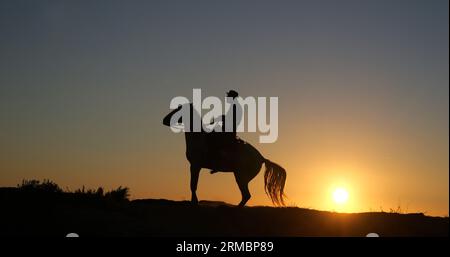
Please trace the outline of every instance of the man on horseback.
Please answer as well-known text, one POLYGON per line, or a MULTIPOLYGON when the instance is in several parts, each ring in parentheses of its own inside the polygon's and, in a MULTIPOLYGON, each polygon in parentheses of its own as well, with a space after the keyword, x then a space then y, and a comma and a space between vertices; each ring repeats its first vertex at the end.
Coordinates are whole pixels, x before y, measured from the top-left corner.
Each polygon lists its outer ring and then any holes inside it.
POLYGON ((198 123, 202 122, 201 114, 197 112, 192 103, 186 101, 163 118, 163 124, 170 127, 174 126, 179 123, 183 123, 185 130, 181 130, 185 133, 186 151, 186 157, 190 164, 190 177, 191 202, 196 205, 198 201, 196 192, 201 168, 210 169, 212 174, 218 171, 233 173, 242 196, 242 199, 238 206, 243 207, 251 197, 248 184, 259 172, 263 164, 265 165, 264 180, 264 188, 266 193, 275 205, 284 205, 284 189, 286 178, 286 171, 279 165, 267 159, 254 147, 250 144, 238 138, 236 134, 242 116, 242 107, 237 101, 238 93, 232 90, 227 93, 227 101, 232 105, 225 115, 221 115, 222 125, 211 123, 210 125, 220 126, 211 132, 205 131, 203 128, 196 132, 194 128, 198 123), (180 112, 187 113, 186 117, 190 117, 183 120, 184 115, 180 115, 180 112), (233 123, 230 129, 230 122, 233 123))

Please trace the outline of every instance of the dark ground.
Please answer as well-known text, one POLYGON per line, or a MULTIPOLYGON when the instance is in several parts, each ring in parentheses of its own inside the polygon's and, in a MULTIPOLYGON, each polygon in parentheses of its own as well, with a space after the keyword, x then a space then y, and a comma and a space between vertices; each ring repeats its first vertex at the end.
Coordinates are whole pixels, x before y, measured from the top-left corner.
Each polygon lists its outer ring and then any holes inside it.
POLYGON ((82 236, 364 236, 372 231, 382 236, 448 236, 449 228, 449 218, 423 216, 423 214, 404 214, 377 212, 367 213, 343 214, 291 207, 285 208, 263 207, 253 207, 237 208, 227 204, 218 202, 203 202, 198 206, 192 206, 187 202, 180 202, 165 200, 115 200, 64 193, 27 192, 12 188, 0 188, 1 209, 0 214, 0 236, 43 235, 65 236, 68 232, 75 232, 82 236))

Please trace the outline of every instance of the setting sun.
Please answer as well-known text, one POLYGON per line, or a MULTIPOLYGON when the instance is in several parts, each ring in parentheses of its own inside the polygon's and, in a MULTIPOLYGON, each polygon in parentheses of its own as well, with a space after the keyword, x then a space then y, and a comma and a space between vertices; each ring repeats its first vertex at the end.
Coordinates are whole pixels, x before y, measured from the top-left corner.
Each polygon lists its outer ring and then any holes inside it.
POLYGON ((349 195, 347 190, 344 188, 339 188, 335 189, 332 196, 335 203, 340 204, 345 204, 348 200, 349 195))

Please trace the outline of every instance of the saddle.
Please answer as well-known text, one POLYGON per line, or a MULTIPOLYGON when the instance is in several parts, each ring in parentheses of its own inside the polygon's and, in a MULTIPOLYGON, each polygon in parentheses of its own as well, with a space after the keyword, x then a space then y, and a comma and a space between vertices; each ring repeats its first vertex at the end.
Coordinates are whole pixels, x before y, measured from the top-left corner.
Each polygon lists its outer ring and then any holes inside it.
POLYGON ((207 155, 209 160, 213 163, 218 164, 217 167, 221 169, 211 169, 211 175, 220 171, 229 171, 233 170, 236 166, 240 159, 239 150, 244 144, 248 144, 245 141, 237 137, 236 136, 233 140, 225 142, 221 142, 218 145, 216 141, 208 147, 207 155))

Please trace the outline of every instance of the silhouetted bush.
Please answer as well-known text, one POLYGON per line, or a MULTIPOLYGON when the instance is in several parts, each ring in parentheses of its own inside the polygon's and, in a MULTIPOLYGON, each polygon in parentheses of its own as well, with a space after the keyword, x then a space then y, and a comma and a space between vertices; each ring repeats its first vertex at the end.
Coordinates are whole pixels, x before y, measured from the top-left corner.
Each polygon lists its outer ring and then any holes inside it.
POLYGON ((119 201, 128 200, 129 194, 129 188, 125 187, 123 189, 120 185, 119 188, 116 189, 106 193, 105 196, 106 198, 110 198, 114 200, 119 201))
POLYGON ((96 192, 96 195, 101 198, 102 197, 104 196, 104 192, 102 187, 99 187, 96 192))
POLYGON ((29 180, 24 179, 21 184, 17 185, 17 189, 22 192, 43 193, 55 195, 60 194, 71 195, 77 198, 90 199, 106 199, 116 201, 128 201, 129 195, 129 188, 120 186, 118 188, 105 193, 103 188, 101 186, 97 189, 86 189, 83 185, 83 187, 74 191, 67 190, 63 191, 57 184, 50 180, 46 179, 41 182, 35 179, 29 180))
POLYGON ((45 179, 42 183, 38 180, 29 180, 23 179, 21 185, 18 185, 18 189, 24 191, 40 192, 49 193, 62 193, 63 191, 58 185, 50 180, 45 179))

